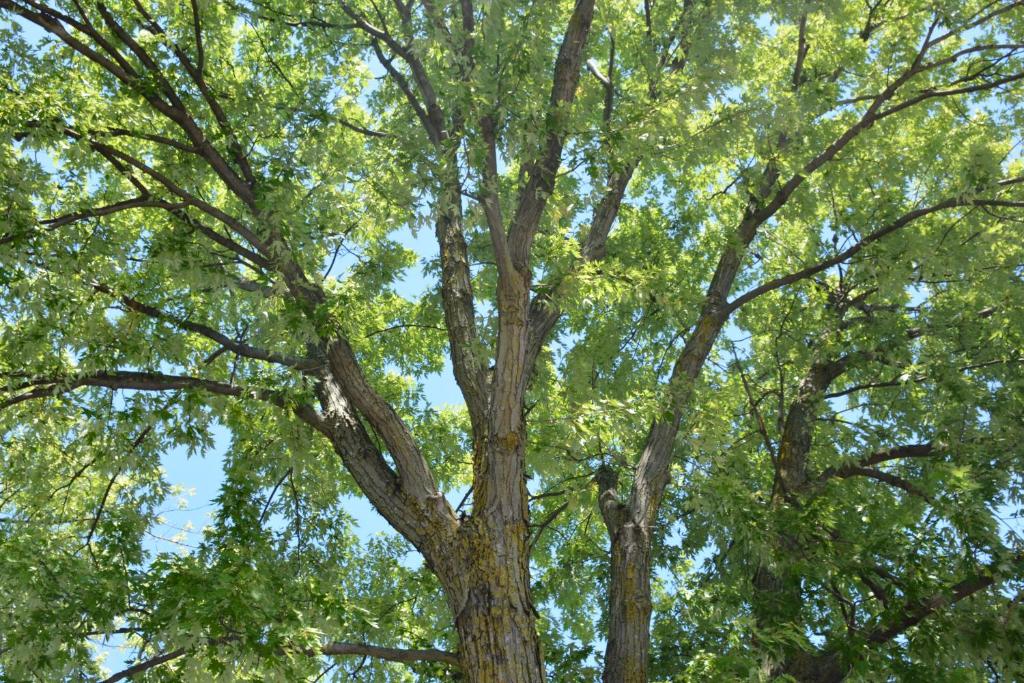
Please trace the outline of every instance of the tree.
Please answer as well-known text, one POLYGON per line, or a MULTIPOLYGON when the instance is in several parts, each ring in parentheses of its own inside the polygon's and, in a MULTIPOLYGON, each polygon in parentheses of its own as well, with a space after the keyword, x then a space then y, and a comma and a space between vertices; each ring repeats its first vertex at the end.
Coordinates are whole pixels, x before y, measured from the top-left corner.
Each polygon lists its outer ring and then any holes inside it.
POLYGON ((331 2, 1 1, 4 220, 0 228, 0 541, 0 670, 7 680, 102 680, 89 640, 118 634, 137 650, 136 662, 103 680, 325 680, 590 680, 1008 680, 1024 675, 1024 559, 1018 534, 1024 467, 1024 164, 1024 1, 832 0, 828 3, 348 0, 331 2), (231 434, 216 518, 194 551, 154 553, 145 542, 171 489, 159 465, 173 447, 203 452, 218 429, 231 434), (349 495, 365 496, 398 535, 360 541, 344 508, 349 495), (449 367, 464 403, 436 406, 422 382, 449 367), (436 236, 436 254, 409 249, 420 229, 436 236), (401 285, 422 260, 428 273, 421 293, 401 285), (423 565, 399 561, 412 546, 423 565))

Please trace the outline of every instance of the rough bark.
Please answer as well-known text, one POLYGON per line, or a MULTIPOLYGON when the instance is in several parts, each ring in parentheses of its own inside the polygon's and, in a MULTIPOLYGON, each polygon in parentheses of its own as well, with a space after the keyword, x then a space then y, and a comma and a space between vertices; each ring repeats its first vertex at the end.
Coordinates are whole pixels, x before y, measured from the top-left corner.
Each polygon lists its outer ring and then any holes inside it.
POLYGON ((641 683, 647 681, 650 638, 650 623, 652 607, 650 590, 651 548, 648 531, 643 525, 630 520, 620 526, 611 541, 611 573, 613 580, 610 587, 608 636, 603 677, 603 683, 641 683))
POLYGON ((846 678, 849 667, 836 653, 811 654, 804 652, 800 652, 792 657, 785 665, 780 673, 790 676, 801 683, 839 683, 846 678))
POLYGON ((541 683, 544 679, 543 659, 536 624, 536 611, 531 600, 528 561, 527 531, 525 519, 517 522, 494 515, 478 515, 464 521, 448 562, 438 568, 459 637, 459 659, 465 680, 471 683, 541 683))
POLYGON ((611 559, 609 596, 608 635, 603 676, 603 683, 646 682, 649 654, 649 630, 652 607, 650 590, 651 546, 648 525, 632 516, 629 508, 618 499, 616 488, 619 474, 611 467, 605 466, 596 471, 595 480, 599 493, 599 506, 611 543, 611 559))
MULTIPOLYGON (((438 558, 435 568, 445 589, 460 639, 460 662, 468 682, 540 683, 545 677, 534 608, 530 593, 527 492, 524 478, 526 432, 523 400, 528 380, 529 313, 532 273, 530 262, 531 247, 559 168, 565 136, 563 116, 575 98, 583 56, 594 13, 594 0, 578 0, 570 17, 554 67, 548 117, 548 135, 537 158, 525 163, 526 181, 520 189, 516 210, 506 233, 501 221, 499 204, 494 200, 488 203, 488 222, 498 270, 497 306, 498 320, 493 374, 489 384, 489 400, 480 403, 473 421, 474 445, 473 514, 461 522, 453 550, 456 559, 438 558)), ((476 385, 459 380, 468 402, 475 399, 463 384, 476 385)), ((486 176, 493 177, 495 160, 491 158, 486 176)), ((442 249, 446 248, 446 232, 439 231, 442 249)))

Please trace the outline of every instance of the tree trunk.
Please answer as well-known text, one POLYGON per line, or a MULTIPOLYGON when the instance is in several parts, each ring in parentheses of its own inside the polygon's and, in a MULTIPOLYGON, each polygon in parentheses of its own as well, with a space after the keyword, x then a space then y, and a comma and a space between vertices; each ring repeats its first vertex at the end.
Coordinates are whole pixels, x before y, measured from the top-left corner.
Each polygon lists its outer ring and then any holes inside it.
POLYGON ((848 668, 836 653, 827 652, 818 654, 810 654, 802 652, 792 658, 783 668, 782 673, 791 676, 800 683, 841 683, 846 677, 848 668))
POLYGON ((464 679, 470 683, 543 683, 545 677, 539 637, 536 626, 536 611, 531 600, 528 561, 528 550, 525 520, 512 524, 498 524, 480 517, 465 520, 459 534, 459 547, 452 550, 457 559, 442 578, 459 637, 459 656, 464 679))
MULTIPOLYGON (((834 360, 814 362, 799 386, 796 398, 788 408, 776 461, 776 477, 769 506, 770 515, 780 514, 785 504, 794 505, 808 491, 810 484, 808 461, 814 434, 814 420, 818 403, 831 383, 845 371, 853 355, 847 355, 834 360)), ((753 588, 752 611, 759 632, 782 629, 801 629, 806 626, 803 615, 804 599, 800 576, 785 558, 805 553, 805 546, 796 536, 781 532, 774 539, 776 557, 782 560, 776 563, 765 561, 756 567, 752 580, 753 588)), ((789 643, 783 649, 771 672, 774 678, 785 674, 802 683, 837 683, 845 677, 845 669, 836 653, 825 651, 807 652, 799 644, 789 643)))
POLYGON ((540 647, 531 606, 523 601, 521 594, 506 590, 493 581, 480 581, 470 590, 467 602, 456 622, 460 640, 459 650, 460 660, 465 679, 471 683, 543 683, 544 675, 540 647))
POLYGON ((603 683, 646 683, 649 654, 651 606, 650 587, 650 538, 642 525, 631 520, 620 524, 611 534, 611 582, 609 598, 609 625, 603 677, 603 683))

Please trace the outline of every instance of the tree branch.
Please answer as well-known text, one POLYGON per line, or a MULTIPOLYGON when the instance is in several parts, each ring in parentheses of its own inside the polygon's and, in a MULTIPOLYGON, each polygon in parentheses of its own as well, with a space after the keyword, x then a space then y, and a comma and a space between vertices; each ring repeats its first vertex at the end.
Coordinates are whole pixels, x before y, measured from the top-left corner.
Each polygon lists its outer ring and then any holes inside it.
MULTIPOLYGON (((974 575, 962 580, 946 589, 941 590, 922 600, 905 604, 897 615, 886 625, 881 625, 868 633, 866 639, 870 644, 883 644, 895 638, 918 624, 929 616, 939 611, 992 586, 999 580, 997 568, 994 564, 983 568, 974 575)), ((1012 559, 1012 563, 1019 566, 1024 561, 1024 557, 1018 555, 1012 559)))
POLYGON ((394 457, 402 477, 390 468, 359 419, 353 404, 332 376, 325 376, 317 388, 317 394, 330 428, 328 433, 335 451, 362 491, 381 515, 401 534, 421 551, 429 562, 436 565, 451 548, 446 546, 457 524, 457 520, 443 496, 437 493, 432 481, 424 482, 414 480, 418 471, 402 472, 402 467, 407 465, 407 458, 394 457))
POLYGON ((57 228, 84 220, 106 216, 136 208, 182 208, 185 204, 169 204, 163 200, 157 199, 147 196, 142 196, 125 200, 108 205, 39 220, 39 223, 50 228, 57 228))
POLYGON ((328 344, 327 357, 330 368, 339 381, 339 388, 347 399, 369 422, 384 441, 402 476, 403 485, 421 502, 439 497, 433 476, 408 427, 392 406, 387 403, 371 386, 360 369, 354 352, 346 340, 338 339, 328 344))
POLYGON ((139 371, 115 370, 96 372, 78 376, 34 378, 9 388, 13 392, 22 392, 4 400, 0 400, 0 411, 29 400, 41 399, 85 387, 96 387, 120 390, 153 391, 200 390, 219 395, 253 399, 269 403, 289 410, 302 420, 319 431, 330 436, 328 426, 323 419, 311 406, 304 404, 293 405, 279 392, 258 388, 251 388, 198 377, 139 371))
POLYGON ((438 103, 436 93, 422 62, 410 48, 403 45, 383 27, 378 27, 371 23, 347 1, 340 0, 339 6, 355 23, 357 27, 370 36, 372 46, 385 69, 403 92, 426 131, 431 142, 437 146, 449 136, 445 126, 444 115, 438 103), (380 43, 384 44, 391 52, 407 64, 411 72, 414 83, 423 100, 422 106, 407 80, 395 67, 392 61, 385 56, 380 48, 380 43))
POLYGON ((873 453, 861 459, 860 464, 868 467, 893 460, 899 459, 928 457, 936 454, 937 446, 930 442, 917 444, 907 444, 894 447, 890 449, 873 453))
MULTIPOLYGON (((320 647, 319 651, 311 651, 306 653, 313 656, 363 656, 403 663, 412 663, 422 661, 430 661, 439 662, 455 666, 459 665, 458 657, 453 653, 437 649, 403 649, 375 646, 355 643, 331 642, 320 647)), ((181 648, 144 660, 105 679, 100 683, 115 683, 132 677, 188 654, 188 650, 181 648)))
POLYGON ((565 138, 564 121, 575 96, 580 77, 584 51, 590 31, 594 10, 594 0, 577 0, 564 35, 556 61, 546 123, 547 135, 543 150, 539 157, 525 164, 527 181, 520 191, 517 207, 508 234, 509 252, 512 265, 521 272, 526 273, 532 241, 547 201, 553 190, 565 138))
POLYGON ((106 284, 98 283, 92 286, 97 291, 113 297, 122 303, 127 309, 155 319, 166 321, 183 330, 197 334, 216 342, 226 349, 244 357, 282 365, 302 371, 311 371, 320 365, 315 360, 276 354, 230 338, 212 327, 183 318, 178 318, 152 306, 143 303, 131 297, 116 294, 106 284))
MULTIPOLYGON (((206 137, 154 59, 113 16, 103 4, 98 4, 98 10, 105 24, 138 59, 148 73, 155 78, 167 101, 154 94, 144 94, 143 98, 155 110, 181 128, 202 156, 230 190, 251 207, 255 205, 251 189, 244 184, 206 137)), ((59 39, 79 54, 101 67, 130 89, 136 89, 141 76, 125 58, 96 28, 85 16, 79 21, 52 8, 35 2, 25 3, 39 10, 34 11, 8 0, 3 0, 0 5, 16 13, 59 39), (87 36, 112 58, 107 58, 70 34, 61 23, 66 23, 87 36)))
POLYGON ((523 432, 523 400, 529 373, 526 362, 531 271, 529 263, 530 248, 548 197, 552 191, 564 141, 563 120, 573 100, 581 73, 582 59, 594 12, 594 0, 577 0, 564 35, 555 64, 547 120, 548 131, 544 150, 539 158, 526 164, 528 180, 520 190, 518 204, 506 241, 504 235, 492 228, 492 240, 498 259, 498 336, 489 413, 488 437, 492 441, 486 459, 475 463, 473 490, 475 515, 510 507, 508 496, 512 497, 510 518, 521 516, 524 522, 528 514, 523 473, 525 440, 523 432))
POLYGON ((372 657, 397 662, 408 663, 422 661, 429 661, 440 662, 455 666, 459 665, 457 654, 437 649, 400 649, 353 643, 332 642, 325 645, 321 648, 321 653, 328 656, 345 656, 356 655, 372 657))
POLYGON ((847 478, 857 476, 867 477, 882 482, 925 500, 931 502, 931 497, 911 482, 891 473, 882 471, 874 468, 849 465, 836 469, 831 476, 841 478, 847 478))
MULTIPOLYGON (((445 181, 441 194, 440 206, 436 207, 435 226, 441 261, 441 294, 454 376, 464 398, 471 421, 473 438, 478 440, 486 437, 486 414, 488 401, 486 393, 487 380, 483 363, 477 354, 478 338, 476 326, 473 292, 467 245, 463 234, 461 201, 458 178, 445 181)), ((452 160, 449 173, 458 173, 457 164, 452 160)))
MULTIPOLYGON (((621 204, 630 181, 637 167, 637 163, 629 163, 623 168, 610 174, 606 192, 594 210, 589 229, 581 246, 581 263, 600 261, 605 257, 607 240, 613 225, 618 216, 621 204)), ((574 273, 574 268, 546 291, 538 292, 531 301, 528 317, 528 341, 525 363, 527 371, 527 382, 534 371, 539 354, 562 313, 558 301, 559 293, 574 273)))
MULTIPOLYGON (((196 0, 190 0, 194 38, 198 63, 194 63, 177 43, 172 43, 172 50, 180 63, 196 85, 214 118, 218 127, 228 141, 228 148, 245 181, 245 186, 239 186, 237 190, 251 197, 256 181, 248 159, 234 130, 231 126, 225 112, 206 81, 204 74, 206 56, 202 38, 200 9, 196 0)), ((146 20, 150 29, 159 34, 166 35, 165 31, 151 15, 147 13, 140 3, 136 0, 134 5, 146 20)))
POLYGON ((181 657, 187 654, 187 650, 182 648, 158 655, 138 663, 121 671, 116 673, 100 682, 103 683, 116 683, 120 681, 129 679, 136 675, 144 672, 168 662, 181 657))
POLYGON ((853 245, 836 255, 788 275, 773 279, 760 285, 736 298, 725 306, 727 314, 732 313, 747 303, 771 291, 807 278, 843 262, 854 256, 868 245, 910 224, 916 220, 940 211, 958 207, 973 206, 997 206, 1017 208, 1024 208, 1024 201, 1015 201, 994 199, 977 199, 966 197, 954 197, 933 205, 913 210, 904 214, 895 220, 869 234, 853 245))

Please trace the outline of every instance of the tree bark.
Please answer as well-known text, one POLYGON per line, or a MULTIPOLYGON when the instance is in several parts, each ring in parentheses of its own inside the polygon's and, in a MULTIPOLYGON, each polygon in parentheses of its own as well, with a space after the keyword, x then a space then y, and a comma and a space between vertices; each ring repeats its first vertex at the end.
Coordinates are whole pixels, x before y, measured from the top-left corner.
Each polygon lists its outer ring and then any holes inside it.
POLYGON ((534 616, 528 594, 517 585, 503 585, 493 577, 478 577, 467 593, 467 600, 456 620, 460 641, 459 651, 460 663, 466 679, 469 683, 542 683, 544 679, 543 665, 534 616))
POLYGON ((460 666, 468 683, 543 683, 545 677, 539 637, 536 626, 536 611, 531 600, 526 521, 512 521, 480 516, 467 519, 460 530, 458 548, 454 549, 455 561, 448 570, 440 572, 460 640, 459 647, 460 666))
POLYGON ((603 678, 603 683, 643 683, 647 681, 650 638, 651 599, 650 590, 650 542, 646 528, 632 520, 622 524, 612 533, 611 550, 611 582, 609 596, 609 624, 603 678))
POLYGON ((800 683, 840 683, 845 679, 849 668, 836 653, 811 653, 801 652, 791 657, 784 667, 781 673, 792 677, 800 683))

